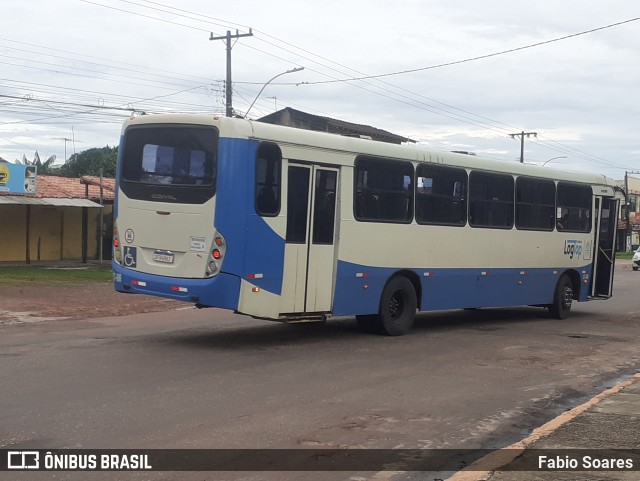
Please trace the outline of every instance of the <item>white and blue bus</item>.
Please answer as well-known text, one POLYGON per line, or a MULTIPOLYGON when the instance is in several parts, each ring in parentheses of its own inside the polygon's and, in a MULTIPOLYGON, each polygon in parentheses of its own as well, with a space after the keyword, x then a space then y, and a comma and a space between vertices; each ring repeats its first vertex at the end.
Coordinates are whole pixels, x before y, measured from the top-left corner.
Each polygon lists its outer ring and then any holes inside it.
POLYGON ((290 322, 353 315, 364 330, 399 336, 409 331, 417 311, 530 305, 547 307, 553 317, 566 318, 573 302, 612 296, 618 199, 615 183, 601 175, 565 172, 526 164, 501 162, 458 153, 447 153, 225 117, 169 114, 137 116, 125 123, 120 141, 115 209, 113 270, 116 290, 184 300, 202 307, 217 307, 260 318, 290 322))

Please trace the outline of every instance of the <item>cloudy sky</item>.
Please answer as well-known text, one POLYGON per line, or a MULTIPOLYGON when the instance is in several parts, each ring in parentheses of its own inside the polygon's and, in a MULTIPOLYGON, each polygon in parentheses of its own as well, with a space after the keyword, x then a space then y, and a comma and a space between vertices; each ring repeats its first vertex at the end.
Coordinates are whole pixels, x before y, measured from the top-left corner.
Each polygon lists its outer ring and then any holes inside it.
POLYGON ((311 2, 248 0, 218 1, 172 0, 1 0, 3 27, 0 33, 0 157, 10 161, 39 152, 41 158, 56 154, 58 161, 87 148, 118 144, 120 125, 133 112, 224 112, 225 42, 208 37, 252 30, 254 36, 241 38, 233 45, 234 110, 244 115, 260 89, 273 76, 299 66, 305 70, 283 75, 267 86, 248 115, 254 119, 286 106, 320 115, 371 125, 410 137, 434 150, 464 150, 513 163, 520 157, 520 141, 508 135, 522 131, 538 133, 525 141, 525 161, 568 169, 599 172, 621 180, 626 170, 640 170, 640 3, 620 0, 507 1, 503 0, 365 0, 311 2))

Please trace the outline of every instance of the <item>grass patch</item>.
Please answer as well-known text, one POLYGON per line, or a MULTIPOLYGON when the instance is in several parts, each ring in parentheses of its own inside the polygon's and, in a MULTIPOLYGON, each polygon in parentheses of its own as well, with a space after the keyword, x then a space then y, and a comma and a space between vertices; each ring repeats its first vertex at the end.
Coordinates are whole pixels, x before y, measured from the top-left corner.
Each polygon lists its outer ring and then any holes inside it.
POLYGON ((632 259, 634 253, 632 252, 617 252, 616 255, 616 259, 625 259, 629 260, 632 259))
POLYGON ((112 281, 113 278, 110 266, 100 267, 60 268, 55 268, 36 266, 0 266, 0 285, 52 284, 59 283, 71 284, 76 283, 94 282, 98 283, 112 281))

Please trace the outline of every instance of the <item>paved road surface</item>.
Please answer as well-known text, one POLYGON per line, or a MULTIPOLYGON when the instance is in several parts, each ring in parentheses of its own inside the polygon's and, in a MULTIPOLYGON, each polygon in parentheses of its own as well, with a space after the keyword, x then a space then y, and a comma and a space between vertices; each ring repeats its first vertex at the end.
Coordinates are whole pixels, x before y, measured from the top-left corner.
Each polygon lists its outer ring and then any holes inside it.
MULTIPOLYGON (((0 448, 347 448, 493 448, 507 445, 567 408, 575 405, 639 369, 638 337, 640 333, 640 274, 627 268, 618 268, 615 300, 575 304, 572 317, 563 321, 549 319, 541 308, 525 308, 422 314, 408 336, 393 338, 360 334, 353 319, 331 321, 325 325, 286 325, 250 319, 223 311, 187 309, 122 317, 71 321, 60 320, 0 325, 0 448)), ((142 474, 56 473, 56 479, 363 479, 359 473, 306 473, 264 474, 152 473, 142 474)), ((0 472, 0 479, 51 479, 50 473, 32 473, 6 478, 0 472)), ((384 473, 375 479, 388 479, 392 473, 384 473)))

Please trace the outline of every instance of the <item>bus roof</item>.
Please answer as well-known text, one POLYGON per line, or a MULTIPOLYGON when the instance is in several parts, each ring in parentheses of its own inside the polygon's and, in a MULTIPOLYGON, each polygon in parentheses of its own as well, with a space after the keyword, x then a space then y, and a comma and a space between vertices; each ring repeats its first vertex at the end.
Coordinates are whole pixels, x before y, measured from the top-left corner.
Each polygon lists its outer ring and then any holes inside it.
POLYGON ((337 153, 354 154, 349 156, 339 156, 338 165, 352 165, 357 155, 368 155, 393 159, 442 164, 470 169, 476 168, 488 171, 608 186, 615 187, 616 181, 603 175, 591 173, 574 172, 524 163, 502 161, 459 153, 432 150, 419 145, 400 145, 321 132, 264 123, 257 121, 203 114, 154 114, 131 117, 123 126, 123 132, 131 125, 162 123, 177 124, 208 125, 219 127, 222 137, 245 138, 278 143, 284 151, 288 147, 299 149, 320 149, 337 153))

